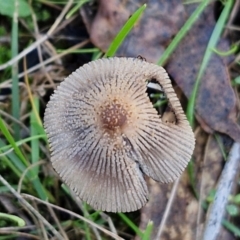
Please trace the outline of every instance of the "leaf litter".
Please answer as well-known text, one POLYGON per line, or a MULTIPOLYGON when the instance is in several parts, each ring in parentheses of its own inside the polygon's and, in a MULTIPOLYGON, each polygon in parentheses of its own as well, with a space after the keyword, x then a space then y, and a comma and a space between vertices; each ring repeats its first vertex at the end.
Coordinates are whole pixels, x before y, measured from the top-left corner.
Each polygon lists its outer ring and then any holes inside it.
MULTIPOLYGON (((148 179, 150 194, 150 201, 141 211, 140 229, 145 229, 149 219, 153 219, 154 225, 152 238, 159 236, 163 239, 200 239, 206 219, 206 209, 201 205, 215 188, 225 162, 222 152, 228 154, 232 141, 228 136, 239 142, 239 127, 236 121, 238 112, 236 105, 237 99, 230 83, 228 68, 229 58, 222 58, 214 53, 201 82, 196 104, 196 115, 199 125, 195 128, 196 144, 194 155, 194 174, 196 179, 195 183, 201 204, 195 198, 190 185, 189 175, 185 171, 180 180, 173 184, 163 185, 148 179), (216 141, 215 135, 208 135, 219 131, 228 135, 218 134, 220 141, 216 141), (223 149, 219 146, 223 144, 223 149)), ((147 8, 141 19, 135 26, 118 51, 117 56, 130 56, 135 57, 139 55, 151 62, 157 62, 166 48, 190 15, 195 5, 183 5, 181 0, 164 1, 148 0, 147 8)), ((185 102, 184 95, 188 98, 190 96, 203 55, 215 24, 214 13, 214 4, 210 4, 206 10, 182 41, 165 66, 171 76, 174 83, 182 90, 183 94, 179 94, 183 103, 185 102)), ((89 32, 92 43, 105 52, 115 36, 126 21, 136 9, 143 5, 147 1, 140 1, 100 0, 98 5, 85 5, 81 12, 85 25, 89 32)), ((224 51, 231 49, 228 40, 222 38, 219 42, 218 50, 224 51)), ((233 235, 221 228, 222 239, 234 239, 233 235)))
MULTIPOLYGON (((226 60, 214 53, 213 53, 206 70, 202 78, 197 96, 196 106, 197 118, 203 129, 210 133, 217 131, 227 134, 236 141, 240 141, 240 129, 236 121, 237 114, 236 101, 236 97, 231 85, 230 79, 227 67, 226 60)), ((196 77, 196 75, 201 63, 203 55, 214 27, 215 22, 213 14, 212 15, 214 5, 210 5, 191 29, 173 54, 166 67, 172 77, 187 97, 190 97, 196 77)), ((224 51, 227 47, 230 48, 225 39, 221 39, 219 46, 224 51)))
MULTIPOLYGON (((220 134, 218 138, 228 146, 225 150, 228 154, 231 138, 235 141, 240 141, 240 128, 237 122, 237 98, 231 84, 228 66, 233 57, 222 57, 213 53, 201 81, 196 101, 196 117, 198 122, 203 130, 198 131, 196 147, 194 155, 195 163, 196 185, 200 200, 204 201, 209 191, 215 187, 224 164, 223 156, 218 144, 213 136, 207 137, 206 133, 212 134, 218 132, 228 135, 229 137, 220 134)), ((118 56, 136 56, 140 55, 151 62, 157 62, 160 56, 195 8, 196 4, 183 5, 181 1, 160 1, 150 0, 144 14, 117 52, 118 56)), ((214 11, 216 6, 213 2, 205 10, 178 46, 165 66, 172 79, 180 88, 188 99, 192 92, 194 83, 207 45, 215 25, 214 11)), ((170 211, 167 216, 166 225, 161 234, 161 239, 192 239, 199 238, 206 216, 201 204, 198 203, 191 190, 187 172, 180 179, 170 211)), ((106 51, 109 45, 133 10, 142 5, 144 1, 112 1, 110 6, 107 1, 102 0, 95 18, 88 19, 83 8, 82 13, 83 17, 89 28, 91 41, 102 50, 106 51)), ((164 214, 171 191, 173 185, 161 185, 149 179, 150 197, 149 203, 142 209, 140 226, 143 230, 150 218, 154 223, 153 238, 159 236, 158 227, 163 219, 164 214)), ((221 51, 226 51, 230 49, 229 39, 221 38, 217 47, 221 51)), ((221 231, 227 239, 231 239, 232 234, 225 234, 223 228, 221 231)))

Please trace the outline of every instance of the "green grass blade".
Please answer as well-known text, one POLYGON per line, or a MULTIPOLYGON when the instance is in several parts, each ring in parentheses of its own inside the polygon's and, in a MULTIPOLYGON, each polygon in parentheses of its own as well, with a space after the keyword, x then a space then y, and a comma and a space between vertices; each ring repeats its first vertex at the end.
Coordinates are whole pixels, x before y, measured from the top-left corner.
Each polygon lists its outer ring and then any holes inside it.
MULTIPOLYGON (((0 193, 3 194, 1 193, 6 193, 10 192, 10 189, 5 186, 1 186, 0 189, 0 193)), ((16 185, 11 185, 11 187, 17 191, 18 186, 16 185)))
MULTIPOLYGON (((38 138, 36 139, 32 139, 31 142, 31 160, 32 164, 37 163, 39 159, 40 149, 39 144, 39 140, 38 138)), ((36 128, 35 129, 35 124, 38 124, 38 120, 36 116, 34 111, 32 109, 30 117, 30 129, 31 137, 38 135, 38 132, 36 128)), ((39 101, 37 97, 33 98, 33 104, 34 104, 37 111, 39 114, 39 101)), ((38 174, 39 166, 38 166, 34 168, 33 171, 37 176, 38 174)))
MULTIPOLYGON (((39 132, 39 128, 43 129, 42 125, 40 125, 41 123, 39 120, 39 99, 36 97, 32 97, 32 109, 30 117, 30 124, 31 142, 31 163, 34 164, 38 162, 40 158, 40 145, 39 138, 33 138, 34 136, 38 136, 39 132), (37 128, 35 127, 38 126, 37 128)), ((32 178, 31 179, 34 187, 38 195, 41 199, 45 200, 48 198, 45 190, 38 176, 39 174, 39 166, 35 166, 35 167, 31 169, 31 174, 32 178)))
MULTIPOLYGON (((12 136, 5 125, 1 117, 0 118, 0 129, 5 137, 11 145, 15 152, 18 158, 15 158, 14 161, 15 165, 20 167, 20 170, 23 172, 29 165, 29 164, 15 142, 12 136)), ((47 197, 38 177, 32 170, 31 168, 28 173, 27 171, 26 177, 27 176, 30 182, 32 182, 33 185, 36 191, 41 199, 46 200, 47 198, 47 197)), ((10 153, 11 156, 14 156, 13 153, 10 153)))
POLYGON ((151 239, 151 235, 153 228, 154 225, 152 221, 149 221, 147 226, 144 232, 143 231, 143 236, 140 238, 143 240, 147 240, 151 239))
POLYGON ((191 126, 193 126, 194 120, 194 112, 196 100, 196 98, 201 79, 207 66, 209 61, 212 54, 212 49, 214 49, 220 37, 223 30, 233 4, 233 0, 228 0, 225 4, 224 8, 217 22, 213 31, 210 39, 207 46, 201 65, 196 79, 192 93, 190 97, 187 109, 187 116, 191 126))
POLYGON ((139 8, 128 20, 124 25, 115 38, 112 42, 110 46, 105 55, 105 57, 110 57, 114 56, 116 52, 122 43, 133 27, 136 22, 138 21, 142 14, 145 9, 146 9, 147 5, 145 4, 139 8))
MULTIPOLYGON (((25 164, 24 164, 14 152, 11 152, 6 155, 1 157, 1 158, 12 171, 20 178, 22 174, 22 172, 24 172, 26 168, 25 164)), ((8 149, 12 148, 12 146, 11 144, 6 146, 5 142, 4 141, 0 139, 0 153, 2 153, 4 154, 3 150, 8 150, 8 149), (6 148, 7 146, 7 149, 6 148)), ((1 117, 0 120, 1 122, 1 117)), ((24 182, 26 181, 25 179, 24 182)), ((1 130, 1 126, 0 128, 1 130)))
MULTIPOLYGON (((44 134, 32 136, 18 141, 16 142, 15 142, 17 146, 20 146, 25 143, 30 142, 33 140, 38 139, 42 139, 46 141, 46 135, 44 132, 44 134)), ((3 144, 1 146, 1 139, 0 141, 0 151, 6 151, 10 149, 11 147, 12 149, 12 145, 10 144, 7 145, 3 144)), ((35 129, 36 128, 38 130, 38 134, 39 132, 39 130, 36 126, 35 124, 35 129)))
POLYGON ((159 65, 164 65, 170 56, 176 48, 180 42, 187 33, 203 11, 210 2, 209 0, 203 0, 192 14, 188 19, 181 29, 179 31, 177 34, 166 49, 157 63, 159 65))
POLYGON ((98 59, 102 57, 103 55, 103 51, 102 53, 99 49, 98 52, 93 52, 93 54, 91 60, 93 61, 98 59))
POLYGON ((46 191, 44 187, 41 183, 40 179, 39 179, 38 175, 34 175, 32 171, 30 172, 32 177, 31 176, 31 181, 33 185, 35 190, 37 193, 40 199, 41 198, 43 200, 47 200, 48 198, 46 191))
POLYGON ((235 86, 240 85, 240 76, 238 76, 233 80, 232 81, 232 86, 235 86))
MULTIPOLYGON (((87 240, 91 240, 92 238, 91 239, 90 228, 89 226, 85 221, 83 222, 85 231, 85 236, 87 240)), ((83 212, 84 216, 83 214, 84 217, 89 219, 92 220, 90 215, 88 214, 87 209, 87 204, 85 203, 83 203, 83 212)))
POLYGON ((74 13, 78 11, 84 4, 90 2, 90 0, 81 0, 76 4, 77 5, 73 7, 66 16, 65 18, 68 19, 73 15, 74 15, 74 13))
POLYGON ((220 56, 224 56, 223 57, 229 56, 236 53, 239 49, 238 45, 233 45, 229 50, 224 52, 225 51, 221 51, 216 48, 215 48, 211 50, 220 56))
POLYGON ((17 216, 9 214, 3 213, 0 212, 0 219, 6 219, 6 220, 14 222, 16 224, 17 224, 18 227, 22 227, 26 225, 24 220, 17 216))
POLYGON ((5 125, 4 122, 0 116, 0 129, 7 140, 11 145, 19 158, 25 166, 28 166, 29 164, 23 155, 21 151, 16 144, 12 136, 5 125))
POLYGON ((221 141, 221 139, 219 135, 218 134, 214 134, 214 136, 217 142, 223 157, 226 162, 227 160, 227 154, 225 150, 224 149, 224 145, 221 141))
MULTIPOLYGON (((194 123, 194 113, 197 94, 200 83, 200 81, 206 68, 210 58, 213 52, 212 49, 214 49, 220 37, 223 30, 233 4, 233 0, 228 0, 226 3, 224 8, 216 24, 209 41, 198 73, 193 89, 191 96, 190 96, 187 108, 187 117, 189 121, 191 126, 193 127, 194 123)), ((196 190, 195 183, 194 165, 192 160, 191 160, 187 168, 190 179, 191 185, 196 196, 197 198, 198 194, 196 190)))
POLYGON ((79 49, 74 52, 78 53, 97 53, 102 52, 98 49, 100 48, 88 48, 84 49, 79 49))
MULTIPOLYGON (((12 171, 13 172, 20 178, 23 172, 26 170, 26 166, 20 161, 18 156, 13 152, 7 154, 7 158, 6 156, 2 156, 1 158, 12 171)), ((36 191, 41 198, 43 199, 47 199, 45 192, 42 187, 39 180, 35 180, 36 176, 37 175, 31 172, 27 174, 28 180, 24 178, 23 181, 26 183, 28 181, 32 182, 36 191)), ((4 149, 5 147, 5 146, 4 142, 0 140, 0 147, 4 149)), ((1 154, 1 150, 0 148, 0 152, 1 154)))
MULTIPOLYGON (((12 116, 17 119, 19 120, 20 116, 20 106, 19 101, 20 103, 19 90, 18 70, 18 63, 16 62, 12 67, 12 116)), ((12 23, 11 42, 11 52, 12 58, 16 57, 18 54, 18 12, 17 8, 18 2, 19 1, 15 0, 15 10, 14 15, 12 19, 12 23)), ((21 139, 20 138, 20 128, 18 124, 14 122, 13 123, 14 137, 17 140, 21 139)))
POLYGON ((143 234, 141 230, 129 219, 126 215, 122 213, 118 213, 118 214, 127 225, 140 237, 143 237, 143 234))
POLYGON ((222 225, 227 229, 233 233, 235 237, 240 237, 240 228, 236 226, 228 221, 224 219, 222 222, 222 225))
POLYGON ((187 169, 188 174, 190 183, 190 185, 192 188, 193 193, 196 199, 199 199, 199 194, 196 187, 196 177, 194 169, 194 163, 192 159, 191 160, 188 164, 187 169))
MULTIPOLYGON (((76 54, 83 53, 98 53, 100 50, 97 48, 82 48, 84 49, 79 49, 71 51, 68 52, 73 54, 76 53, 76 54)), ((63 49, 59 49, 58 51, 57 49, 57 53, 61 53, 67 51, 63 49)))
MULTIPOLYGON (((2 161, 2 166, 8 166, 14 174, 15 173, 20 179, 21 175, 21 169, 24 169, 25 167, 16 155, 12 159, 13 154, 12 152, 7 154, 8 155, 4 155, 4 153, 0 148, 0 153, 2 156, 0 157, 3 162, 2 161), (17 164, 20 163, 20 165, 17 164)), ((3 147, 5 144, 0 138, 0 147, 3 147)))

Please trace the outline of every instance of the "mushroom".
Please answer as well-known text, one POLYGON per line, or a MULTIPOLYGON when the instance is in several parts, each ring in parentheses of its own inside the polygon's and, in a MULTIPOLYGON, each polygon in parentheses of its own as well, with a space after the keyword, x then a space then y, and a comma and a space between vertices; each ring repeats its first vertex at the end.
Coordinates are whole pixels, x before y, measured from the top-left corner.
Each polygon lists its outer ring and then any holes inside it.
POLYGON ((52 165, 62 179, 76 194, 79 198, 91 205, 94 209, 112 212, 125 212, 134 211, 145 205, 148 199, 148 189, 144 178, 144 174, 159 182, 166 183, 171 182, 180 176, 190 160, 195 144, 194 135, 172 86, 166 71, 161 67, 137 58, 120 58, 115 57, 96 60, 84 65, 71 74, 58 86, 47 105, 44 118, 44 125, 49 140, 52 165), (151 102, 146 92, 147 84, 152 80, 156 81, 164 91, 176 119, 173 123, 165 124, 151 102))

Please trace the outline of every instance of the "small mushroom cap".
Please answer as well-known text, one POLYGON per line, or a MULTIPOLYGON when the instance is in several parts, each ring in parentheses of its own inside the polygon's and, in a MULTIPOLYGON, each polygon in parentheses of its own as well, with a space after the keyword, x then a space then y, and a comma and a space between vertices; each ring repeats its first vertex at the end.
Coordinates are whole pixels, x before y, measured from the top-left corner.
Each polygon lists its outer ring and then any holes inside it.
POLYGON ((148 201, 148 189, 142 173, 144 173, 155 180, 161 182, 172 182, 183 172, 191 157, 195 143, 194 135, 171 84, 170 80, 165 70, 161 67, 136 58, 118 58, 114 57, 97 60, 84 65, 74 72, 62 82, 52 96, 47 106, 44 119, 44 124, 50 144, 51 156, 51 161, 54 168, 59 174, 62 179, 80 198, 88 203, 95 209, 112 212, 125 212, 134 211, 140 208, 148 201), (157 81, 166 94, 170 106, 174 113, 176 120, 176 124, 165 124, 153 106, 146 92, 147 83, 152 79, 157 81))

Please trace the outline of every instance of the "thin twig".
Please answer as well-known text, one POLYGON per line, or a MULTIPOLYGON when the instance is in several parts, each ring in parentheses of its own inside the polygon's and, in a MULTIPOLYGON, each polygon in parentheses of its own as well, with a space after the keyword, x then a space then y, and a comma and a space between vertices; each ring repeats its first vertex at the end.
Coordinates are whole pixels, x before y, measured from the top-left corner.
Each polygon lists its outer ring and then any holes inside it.
POLYGON ((172 190, 171 189, 171 194, 166 207, 164 214, 162 218, 162 220, 158 229, 158 232, 156 236, 156 239, 162 239, 159 237, 161 237, 163 230, 165 226, 166 221, 168 217, 171 207, 173 203, 173 202, 176 192, 178 186, 180 181, 180 178, 178 178, 174 183, 172 190))
POLYGON ((68 0, 68 3, 67 3, 59 16, 51 27, 47 33, 48 36, 49 34, 49 36, 53 34, 55 30, 60 23, 64 17, 66 13, 67 13, 74 1, 75 0, 68 0))
POLYGON ((21 191, 22 183, 24 179, 24 178, 26 175, 31 169, 40 165, 46 164, 46 161, 40 160, 42 161, 35 162, 37 163, 32 164, 26 168, 22 174, 20 180, 19 178, 18 186, 17 190, 18 194, 21 194, 21 191))
POLYGON ((59 221, 59 220, 56 215, 52 207, 48 205, 47 206, 47 207, 50 213, 56 224, 58 228, 65 240, 69 240, 68 236, 67 235, 59 221))
POLYGON ((111 218, 112 217, 109 217, 106 213, 102 212, 100 214, 102 218, 106 220, 108 223, 110 229, 113 233, 117 234, 117 231, 115 227, 111 218))
POLYGON ((27 208, 45 224, 59 240, 64 240, 64 239, 48 221, 38 212, 18 193, 14 188, 12 188, 10 184, 0 175, 0 180, 12 193, 19 201, 21 204, 27 208))
POLYGON ((18 227, 20 226, 10 227, 1 227, 1 231, 23 231, 36 230, 36 225, 26 225, 28 226, 18 227))
POLYGON ((240 157, 240 143, 235 142, 230 152, 228 160, 225 164, 224 168, 220 177, 215 196, 214 200, 210 208, 207 219, 205 225, 205 229, 203 235, 203 240, 214 240, 218 239, 218 236, 221 228, 221 224, 225 214, 226 204, 227 206, 229 196, 233 189, 234 185, 234 181, 237 176, 239 172, 240 164, 239 165, 240 157))
MULTIPOLYGON (((40 234, 42 234, 42 235, 41 239, 45 240, 49 240, 47 232, 47 230, 44 226, 43 222, 38 219, 36 219, 36 222, 35 220, 37 226, 39 226, 36 228, 40 230, 40 234)), ((36 203, 37 202, 32 201, 32 204, 34 208, 38 211, 39 211, 38 207, 36 203)))
MULTIPOLYGON (((227 24, 226 22, 226 26, 230 26, 234 21, 234 20, 238 13, 240 5, 240 1, 235 1, 235 3, 233 7, 229 18, 227 24)), ((229 28, 225 28, 223 35, 223 37, 227 37, 227 33, 228 34, 230 29, 229 28)))
POLYGON ((4 152, 5 153, 0 153, 0 157, 1 157, 5 156, 14 151, 14 148, 10 148, 10 149, 4 152))
POLYGON ((54 208, 59 210, 60 211, 68 213, 68 214, 80 219, 81 220, 86 222, 94 226, 106 234, 117 240, 122 240, 124 239, 111 232, 99 226, 99 225, 84 217, 71 211, 55 205, 48 202, 42 200, 33 196, 26 194, 22 194, 25 198, 37 201, 43 204, 48 205, 54 208))
POLYGON ((3 231, 1 227, 0 232, 1 234, 16 235, 16 240, 18 235, 19 239, 20 239, 20 236, 25 237, 22 239, 35 239, 40 240, 40 237, 36 236, 35 235, 22 232, 19 232, 4 230, 3 231))
POLYGON ((51 27, 46 34, 40 38, 35 42, 31 45, 25 49, 19 54, 15 57, 8 61, 7 63, 0 65, 0 71, 3 70, 8 67, 13 65, 13 64, 17 62, 41 44, 45 41, 53 34, 55 30, 62 20, 70 8, 73 2, 73 0, 68 0, 68 2, 63 9, 59 16, 51 27))
MULTIPOLYGON (((197 219, 197 225, 196 232, 195 237, 196 235, 196 240, 201 240, 202 233, 202 229, 203 227, 201 223, 201 219, 204 211, 202 205, 200 204, 198 204, 197 219)), ((204 181, 205 179, 203 178, 204 174, 203 170, 200 174, 202 174, 199 177, 199 186, 200 190, 199 194, 199 198, 198 202, 201 203, 202 203, 203 199, 205 196, 203 198, 204 188, 205 188, 204 181)), ((203 165, 204 165, 206 160, 206 156, 208 152, 209 149, 207 148, 205 148, 205 151, 203 157, 203 165)), ((208 146, 210 141, 211 137, 208 137, 207 141, 206 142, 206 146, 208 146)), ((196 133, 196 140, 198 136, 199 137, 198 133, 197 135, 196 133)), ((202 128, 198 128, 199 130, 202 128)))
POLYGON ((0 110, 0 115, 1 115, 11 120, 12 121, 13 121, 18 124, 28 133, 29 133, 29 130, 22 122, 15 118, 11 115, 6 112, 5 112, 2 110, 0 110))
MULTIPOLYGON (((89 40, 86 40, 82 42, 77 44, 63 52, 55 56, 51 57, 44 61, 42 62, 44 63, 40 63, 36 65, 31 68, 30 68, 25 72, 21 72, 23 73, 18 74, 18 78, 20 78, 24 76, 24 74, 28 74, 33 72, 38 69, 41 68, 42 64, 44 64, 45 65, 50 63, 66 55, 75 50, 84 46, 89 43, 89 40)), ((11 79, 7 79, 9 80, 5 80, 7 81, 11 81, 11 79)))
MULTIPOLYGON (((40 34, 38 25, 36 16, 32 8, 31 6, 31 14, 33 22, 35 34, 34 33, 36 40, 40 38, 40 34)), ((46 71, 46 66, 43 64, 42 65, 42 69, 46 77, 50 83, 55 89, 55 85, 50 75, 49 76, 47 69, 46 71)), ((39 45, 38 47, 37 45, 38 57, 40 61, 40 63, 43 63, 43 57, 41 46, 39 45)))
MULTIPOLYGON (((85 217, 89 217, 90 215, 86 208, 84 208, 82 203, 81 199, 77 197, 75 193, 71 190, 70 189, 72 199, 73 199, 78 206, 84 214, 85 217)), ((101 240, 101 237, 98 231, 98 229, 91 225, 90 226, 95 235, 97 240, 101 240)))

